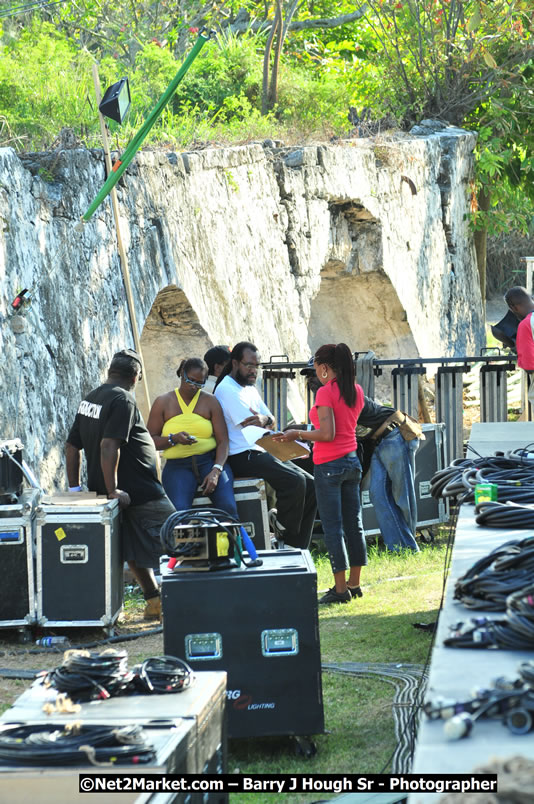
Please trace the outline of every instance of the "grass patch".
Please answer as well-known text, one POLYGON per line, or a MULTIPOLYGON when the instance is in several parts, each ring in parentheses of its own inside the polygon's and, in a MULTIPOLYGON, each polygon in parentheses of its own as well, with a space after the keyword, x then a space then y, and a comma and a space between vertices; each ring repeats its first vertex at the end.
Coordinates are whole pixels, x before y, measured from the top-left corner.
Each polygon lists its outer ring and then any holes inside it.
MULTIPOLYGON (((447 531, 443 528, 432 545, 423 545, 420 554, 409 552, 393 554, 374 546, 369 549, 369 565, 362 570, 363 598, 353 600, 349 605, 319 606, 319 618, 322 661, 327 662, 412 663, 425 664, 431 644, 431 634, 413 628, 413 622, 433 622, 437 616, 442 590, 447 531)), ((326 734, 316 736, 317 755, 310 759, 295 755, 289 739, 230 740, 229 771, 247 774, 306 773, 377 773, 389 770, 389 762, 396 746, 392 705, 395 687, 375 677, 352 677, 325 671, 323 677, 326 734)), ((319 589, 325 589, 333 584, 330 565, 326 554, 314 553, 319 589)), ((314 794, 272 794, 264 797, 271 804, 312 801, 314 794)), ((231 804, 258 804, 256 793, 231 794, 231 804)), ((315 796, 325 800, 330 797, 322 793, 315 796)))

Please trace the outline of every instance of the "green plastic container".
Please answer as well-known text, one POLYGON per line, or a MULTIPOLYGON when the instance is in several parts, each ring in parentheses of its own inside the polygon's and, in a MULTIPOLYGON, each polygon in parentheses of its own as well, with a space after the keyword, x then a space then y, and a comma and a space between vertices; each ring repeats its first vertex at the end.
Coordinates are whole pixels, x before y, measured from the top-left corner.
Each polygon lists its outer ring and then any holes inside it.
POLYGON ((498 488, 497 484, 489 483, 482 483, 475 486, 475 503, 477 504, 483 502, 497 501, 498 493, 498 488))

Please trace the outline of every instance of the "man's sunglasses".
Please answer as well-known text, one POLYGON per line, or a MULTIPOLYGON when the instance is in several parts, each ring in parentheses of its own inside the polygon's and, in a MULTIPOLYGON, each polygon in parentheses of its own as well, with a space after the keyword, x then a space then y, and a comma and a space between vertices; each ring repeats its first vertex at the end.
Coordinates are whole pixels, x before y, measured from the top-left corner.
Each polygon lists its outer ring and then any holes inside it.
POLYGON ((203 388, 206 384, 206 380, 199 382, 188 378, 187 374, 184 369, 182 376, 182 377, 185 382, 194 386, 195 387, 199 388, 203 388))

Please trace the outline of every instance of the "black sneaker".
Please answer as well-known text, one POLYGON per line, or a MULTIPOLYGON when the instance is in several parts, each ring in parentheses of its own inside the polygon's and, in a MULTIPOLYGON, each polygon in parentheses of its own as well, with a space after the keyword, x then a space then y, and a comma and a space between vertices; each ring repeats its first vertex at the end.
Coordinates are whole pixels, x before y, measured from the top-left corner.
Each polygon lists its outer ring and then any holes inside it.
POLYGON ((326 592, 318 601, 319 604, 346 603, 350 602, 352 599, 351 593, 348 588, 345 592, 341 593, 337 593, 334 587, 326 592))
POLYGON ((359 597, 360 599, 363 595, 360 585, 356 587, 348 587, 352 597, 354 598, 359 597))

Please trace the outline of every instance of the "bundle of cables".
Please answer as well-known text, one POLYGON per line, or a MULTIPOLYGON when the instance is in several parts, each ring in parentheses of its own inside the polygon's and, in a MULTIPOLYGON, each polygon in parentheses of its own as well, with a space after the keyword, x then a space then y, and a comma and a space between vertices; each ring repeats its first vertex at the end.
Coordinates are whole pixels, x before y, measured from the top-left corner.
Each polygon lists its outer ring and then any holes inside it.
POLYGON ((514 650, 534 650, 534 586, 528 586, 508 596, 506 600, 506 617, 494 621, 485 617, 474 618, 466 622, 461 622, 451 627, 452 635, 444 641, 444 645, 451 647, 484 648, 496 648, 514 650))
POLYGON ((180 692, 190 686, 194 680, 194 674, 189 665, 181 659, 169 656, 151 657, 129 671, 127 665, 127 653, 109 649, 100 654, 87 651, 67 651, 62 665, 51 671, 44 678, 43 683, 67 694, 74 702, 83 702, 96 699, 106 699, 120 695, 140 693, 156 694, 180 692))
POLYGON ((148 742, 145 732, 137 725, 118 727, 72 724, 68 724, 59 729, 51 730, 50 725, 22 725, 8 726, 0 730, 0 760, 10 765, 24 765, 28 766, 76 764, 111 765, 149 763, 155 755, 154 747, 148 742))
POLYGON ((459 502, 475 502, 475 486, 490 483, 496 485, 498 500, 502 502, 529 503, 534 498, 534 452, 529 451, 528 446, 503 454, 497 453, 492 456, 484 457, 480 456, 474 459, 460 459, 452 461, 449 467, 439 471, 432 477, 430 490, 433 497, 457 497, 459 502))
MULTIPOLYGON (((522 505, 512 502, 503 503, 497 502, 481 502, 475 507, 476 519, 477 524, 487 527, 512 529, 529 528, 534 528, 534 505, 522 505)), ((534 499, 534 488, 530 493, 530 499, 534 499)))
POLYGON ((468 494, 468 490, 462 480, 463 472, 468 469, 472 469, 476 466, 473 461, 469 459, 456 459, 451 462, 449 466, 435 473, 431 479, 430 484, 430 493, 435 499, 451 497, 461 497, 462 501, 466 501, 464 496, 468 494))
POLYGON ((534 721, 534 662, 524 662, 519 667, 519 678, 513 679, 499 678, 494 681, 492 688, 475 689, 468 700, 457 701, 440 698, 425 703, 423 709, 430 720, 442 719, 446 721, 444 726, 445 734, 448 739, 458 739, 469 734, 476 720, 484 718, 499 719, 515 734, 525 734, 532 729, 534 721))
MULTIPOLYGON (((202 544, 202 539, 197 538, 185 539, 177 543, 175 529, 179 528, 183 533, 197 534, 202 531, 205 535, 208 528, 227 535, 229 544, 233 550, 234 558, 237 564, 242 563, 245 567, 260 566, 263 562, 258 557, 254 545, 244 528, 236 517, 222 510, 213 508, 203 509, 197 507, 183 510, 170 515, 163 525, 160 532, 160 539, 166 553, 173 559, 185 561, 205 556, 205 564, 207 569, 223 568, 229 564, 229 556, 220 556, 215 545, 213 555, 209 551, 210 545, 202 544), (243 544, 252 560, 247 562, 243 555, 243 544)), ((169 568, 173 568, 177 561, 173 561, 169 568)))
POLYGON ((175 657, 167 656, 149 658, 133 668, 133 684, 135 688, 144 693, 160 694, 178 692, 188 688, 193 683, 194 675, 190 666, 184 661, 175 657))
POLYGON ((84 701, 95 699, 105 699, 118 695, 127 689, 133 678, 132 674, 127 668, 127 652, 108 649, 101 653, 97 653, 83 650, 72 650, 65 653, 62 665, 49 672, 44 679, 45 685, 51 686, 61 692, 68 693, 71 700, 84 701))
POLYGON ((468 608, 490 611, 505 611, 508 596, 529 586, 534 578, 534 537, 528 537, 522 540, 513 540, 501 545, 475 563, 464 575, 456 580, 454 598, 468 608))

